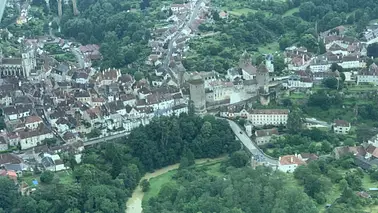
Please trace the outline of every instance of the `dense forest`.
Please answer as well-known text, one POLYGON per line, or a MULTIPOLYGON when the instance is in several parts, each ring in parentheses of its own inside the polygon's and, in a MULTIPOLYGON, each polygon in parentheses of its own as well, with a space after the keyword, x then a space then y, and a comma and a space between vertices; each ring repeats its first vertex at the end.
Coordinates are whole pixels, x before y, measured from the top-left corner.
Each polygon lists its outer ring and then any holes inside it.
MULTIPOLYGON (((247 213, 251 212, 268 213, 309 213, 322 212, 339 213, 345 212, 356 213, 365 212, 366 207, 375 204, 377 195, 372 193, 373 199, 365 199, 358 196, 355 192, 365 190, 367 186, 363 184, 363 179, 366 179, 366 174, 354 164, 352 155, 337 160, 330 158, 324 158, 311 162, 307 165, 298 167, 292 175, 272 170, 266 167, 258 167, 254 169, 245 166, 248 158, 243 150, 233 153, 230 158, 218 167, 218 173, 205 167, 193 166, 180 167, 178 171, 174 173, 169 181, 161 187, 159 193, 145 202, 144 212, 149 213, 171 212, 210 213, 216 212, 223 213, 247 213)), ((370 178, 377 180, 378 172, 372 172, 370 178)))
POLYGON ((0 177, 0 212, 29 213, 44 213, 48 212, 61 213, 96 212, 118 213, 125 211, 125 202, 139 182, 144 173, 165 166, 179 162, 183 156, 189 158, 216 157, 222 154, 231 153, 241 147, 235 140, 227 122, 216 120, 211 116, 203 118, 187 115, 182 115, 179 117, 161 118, 144 127, 137 128, 129 137, 113 143, 105 143, 90 149, 86 149, 80 165, 71 164, 73 176, 73 183, 67 184, 52 179, 49 174, 42 173, 40 187, 30 196, 20 196, 13 182, 6 178, 0 177))
MULTIPOLYGON (((209 71, 213 69, 223 73, 229 68, 236 65, 240 55, 245 50, 257 53, 255 58, 257 65, 262 59, 260 53, 273 53, 294 44, 306 46, 310 51, 322 53, 324 51, 323 44, 318 42, 316 38, 318 33, 345 24, 353 27, 349 30, 348 35, 358 37, 370 21, 378 18, 378 2, 373 0, 298 0, 276 1, 258 1, 242 0, 237 2, 229 0, 213 0, 212 5, 213 12, 209 16, 213 21, 206 22, 199 27, 201 33, 217 33, 210 37, 198 38, 191 42, 192 53, 184 61, 185 67, 190 71, 209 71), (231 16, 227 19, 220 18, 218 13, 223 10, 230 12, 231 16)), ((78 1, 79 16, 74 16, 71 5, 63 5, 63 16, 58 23, 53 17, 57 15, 57 1, 50 1, 50 9, 46 8, 43 0, 33 0, 33 5, 43 8, 39 11, 34 11, 35 16, 40 24, 31 22, 32 26, 28 24, 23 27, 33 36, 48 31, 48 19, 52 19, 56 34, 60 35, 57 30, 59 25, 63 37, 72 38, 84 44, 93 43, 100 44, 104 59, 100 65, 105 68, 110 67, 122 68, 126 71, 133 73, 137 70, 148 72, 149 68, 144 66, 144 62, 150 51, 146 44, 151 37, 151 32, 155 27, 169 24, 165 20, 171 13, 160 9, 165 5, 169 5, 170 2, 154 0, 137 1, 115 0, 96 0, 78 1)), ((278 53, 275 61, 277 70, 282 70, 285 66, 278 53)), ((172 1, 178 4, 182 1, 172 1)))
POLYGON ((168 213, 189 212, 193 213, 195 212, 210 213, 214 212, 223 213, 241 213, 248 212, 271 213, 317 213, 318 211, 314 202, 299 188, 290 183, 286 174, 279 172, 274 172, 267 168, 263 167, 259 167, 255 170, 245 167, 237 169, 230 166, 225 172, 225 177, 216 177, 208 174, 200 169, 185 169, 178 172, 174 178, 177 184, 165 184, 157 197, 149 200, 148 205, 144 208, 144 212, 149 213, 159 213, 164 212, 168 213))

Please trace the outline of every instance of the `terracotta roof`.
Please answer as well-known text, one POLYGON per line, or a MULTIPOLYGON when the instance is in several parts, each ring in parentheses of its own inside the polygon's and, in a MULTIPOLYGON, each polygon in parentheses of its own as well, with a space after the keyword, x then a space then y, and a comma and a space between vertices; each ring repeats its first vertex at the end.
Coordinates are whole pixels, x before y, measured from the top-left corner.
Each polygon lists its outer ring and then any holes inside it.
POLYGON ((366 152, 371 154, 373 156, 377 158, 378 158, 378 148, 374 146, 371 144, 370 143, 366 150, 366 152))
POLYGON ((334 121, 335 125, 335 126, 340 127, 349 127, 350 125, 350 123, 344 120, 336 120, 334 121))
POLYGON ((285 156, 281 156, 279 161, 280 165, 290 165, 294 164, 299 165, 305 165, 306 163, 306 162, 294 155, 287 155, 285 156))
POLYGON ((25 124, 28 124, 38 122, 42 122, 42 119, 38 116, 30 116, 26 118, 25 124))
POLYGON ((301 153, 300 155, 302 159, 307 159, 306 162, 312 161, 313 160, 317 160, 318 158, 319 157, 315 154, 311 153, 301 153))
POLYGON ((366 151, 365 151, 364 147, 360 146, 353 146, 349 147, 347 146, 343 146, 341 147, 336 147, 334 150, 334 152, 340 156, 340 157, 345 155, 349 153, 353 154, 354 155, 364 156, 366 155, 366 151))
POLYGON ((0 165, 5 164, 11 163, 12 164, 18 164, 22 163, 22 159, 17 156, 13 154, 6 153, 4 154, 0 154, 0 165))
POLYGON ((47 134, 52 133, 47 128, 42 125, 41 127, 36 130, 30 131, 18 131, 20 138, 22 139, 34 137, 47 134))

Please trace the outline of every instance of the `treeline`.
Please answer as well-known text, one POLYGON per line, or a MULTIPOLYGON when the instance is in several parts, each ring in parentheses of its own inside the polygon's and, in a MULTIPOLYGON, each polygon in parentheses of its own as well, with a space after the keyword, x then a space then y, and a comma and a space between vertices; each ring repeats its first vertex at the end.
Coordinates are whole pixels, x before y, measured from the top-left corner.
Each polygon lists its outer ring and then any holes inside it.
POLYGON ((105 143, 93 148, 85 150, 82 160, 82 164, 73 167, 73 184, 61 183, 55 179, 49 184, 41 183, 36 191, 30 196, 20 196, 13 182, 6 178, 0 177, 0 212, 23 213, 44 213, 48 212, 63 213, 98 212, 116 213, 125 212, 125 202, 139 182, 144 173, 164 166, 179 162, 183 155, 187 156, 193 152, 195 158, 210 157, 215 157, 225 153, 230 153, 241 147, 235 140, 233 134, 226 121, 219 121, 210 116, 203 118, 191 115, 183 115, 179 117, 161 118, 153 121, 149 125, 135 129, 128 138, 114 143, 105 143))
POLYGON ((240 148, 239 144, 235 142, 234 134, 230 128, 228 122, 224 120, 217 120, 212 116, 205 116, 202 120, 200 117, 183 115, 180 119, 173 117, 164 117, 154 121, 150 124, 144 127, 140 127, 131 133, 127 142, 133 151, 132 154, 138 156, 145 169, 148 171, 175 163, 179 162, 182 155, 187 150, 191 150, 195 158, 212 158, 224 153, 230 153, 240 148))
POLYGON ((350 212, 355 213, 364 212, 363 207, 376 202, 372 199, 364 199, 359 197, 356 193, 356 191, 360 191, 367 190, 363 188, 363 181, 365 175, 364 171, 359 168, 354 164, 353 155, 347 155, 340 159, 336 160, 328 158, 310 162, 307 166, 299 166, 294 172, 294 177, 304 188, 305 193, 312 198, 319 204, 333 203, 327 210, 327 212, 334 213, 350 212), (336 192, 334 191, 340 192, 336 200, 327 200, 328 195, 336 192))
POLYGON ((208 174, 204 171, 200 169, 184 169, 179 171, 174 177, 174 181, 167 184, 162 187, 157 197, 150 198, 143 210, 146 213, 157 213, 196 212, 211 213, 215 212, 222 213, 247 213, 251 212, 268 213, 317 213, 318 211, 315 204, 301 189, 294 186, 289 182, 286 174, 279 172, 274 172, 265 167, 257 167, 256 170, 245 167, 238 169, 229 167, 223 171, 225 175, 221 177, 216 177, 208 174))

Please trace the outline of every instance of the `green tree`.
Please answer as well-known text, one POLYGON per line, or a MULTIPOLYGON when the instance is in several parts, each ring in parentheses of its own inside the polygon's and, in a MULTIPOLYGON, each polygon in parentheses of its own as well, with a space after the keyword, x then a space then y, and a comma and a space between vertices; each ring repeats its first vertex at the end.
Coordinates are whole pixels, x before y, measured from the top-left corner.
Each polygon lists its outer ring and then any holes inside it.
POLYGON ((323 80, 324 87, 325 85, 328 88, 333 89, 337 89, 339 86, 339 80, 334 77, 330 77, 323 80))
POLYGON ((142 180, 142 181, 140 185, 142 187, 142 191, 145 192, 147 192, 150 188, 150 184, 148 180, 146 179, 142 180))
POLYGON ((48 170, 46 171, 45 171, 41 174, 40 178, 41 182, 46 183, 48 184, 52 182, 54 177, 54 173, 48 170))
POLYGON ((298 108, 294 108, 296 109, 291 110, 288 116, 287 124, 287 128, 289 132, 293 134, 298 133, 302 130, 303 127, 303 123, 304 119, 302 111, 298 108))
POLYGON ((301 43, 299 44, 307 48, 309 51, 316 52, 318 48, 318 44, 317 40, 313 35, 309 34, 306 34, 302 36, 299 42, 301 43))
POLYGON ((12 209, 16 202, 18 197, 17 194, 17 190, 16 186, 13 181, 12 181, 6 177, 0 176, 0 189, 1 187, 0 194, 0 207, 6 212, 11 212, 12 209))
POLYGON ((135 71, 134 78, 137 82, 138 81, 144 78, 144 76, 142 72, 138 71, 136 73, 135 71))
POLYGON ((46 146, 51 146, 56 144, 57 143, 57 139, 55 138, 47 138, 43 140, 42 143, 43 144, 48 145, 46 146))
POLYGON ((237 151, 233 153, 232 153, 229 161, 231 165, 237 168, 240 168, 246 166, 249 161, 249 157, 247 153, 244 151, 237 151))

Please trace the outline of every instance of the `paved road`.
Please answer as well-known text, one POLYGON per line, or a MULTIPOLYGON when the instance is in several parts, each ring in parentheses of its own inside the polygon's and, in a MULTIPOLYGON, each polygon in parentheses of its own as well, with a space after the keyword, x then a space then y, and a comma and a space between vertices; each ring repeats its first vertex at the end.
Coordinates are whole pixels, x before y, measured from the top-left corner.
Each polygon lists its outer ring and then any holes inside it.
POLYGON ((89 140, 85 142, 84 141, 84 146, 88 146, 93 145, 99 143, 112 141, 112 140, 124 137, 130 134, 129 132, 125 132, 125 133, 116 134, 116 135, 107 136, 103 137, 90 140, 89 140))
POLYGON ((278 161, 275 159, 273 159, 265 154, 262 150, 258 148, 248 136, 245 132, 245 131, 240 128, 234 121, 228 120, 230 126, 234 133, 237 137, 252 154, 255 158, 256 158, 261 162, 269 164, 275 166, 273 165, 278 165, 278 161))
POLYGON ((169 66, 170 59, 173 53, 173 45, 176 40, 181 36, 183 31, 185 28, 190 26, 198 15, 198 13, 201 7, 200 7, 203 0, 197 0, 197 1, 195 4, 194 8, 191 12, 189 19, 185 23, 181 25, 177 32, 169 42, 168 47, 168 52, 165 59, 163 63, 163 66, 167 69, 169 66))
POLYGON ((80 68, 84 68, 85 66, 84 57, 78 48, 74 47, 70 49, 72 50, 71 51, 75 56, 77 60, 79 67, 80 68))

